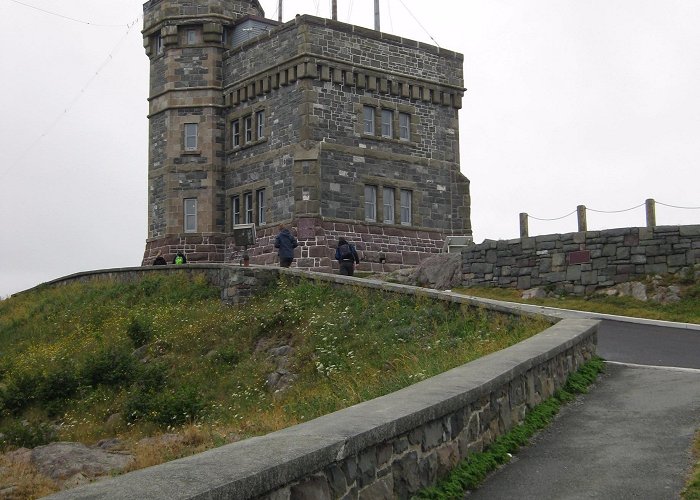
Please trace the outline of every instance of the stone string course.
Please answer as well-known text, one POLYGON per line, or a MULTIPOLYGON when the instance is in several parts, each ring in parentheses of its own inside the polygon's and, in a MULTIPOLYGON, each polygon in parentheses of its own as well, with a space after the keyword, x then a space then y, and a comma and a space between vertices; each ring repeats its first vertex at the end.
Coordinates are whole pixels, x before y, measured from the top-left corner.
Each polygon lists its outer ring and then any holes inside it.
POLYGON ((503 241, 488 240, 468 248, 463 253, 463 286, 490 286, 523 289, 546 287, 557 291, 576 294, 590 293, 598 288, 607 287, 652 275, 681 275, 700 262, 700 225, 660 226, 650 228, 626 228, 547 235, 503 241))
MULTIPOLYGON (((598 322, 590 320, 563 320, 528 340, 398 391, 277 432, 227 445, 196 455, 59 493, 48 498, 59 499, 113 498, 118 499, 249 499, 266 500, 319 499, 405 499, 444 476, 461 460, 489 445, 496 438, 519 424, 530 409, 549 397, 565 383, 566 378, 595 354, 598 322)), ((272 283, 282 274, 299 279, 316 279, 381 289, 390 292, 416 294, 433 299, 485 306, 477 300, 454 294, 368 280, 288 269, 201 264, 99 271, 74 275, 54 281, 53 285, 74 281, 106 278, 128 280, 153 272, 202 273, 222 289, 222 298, 234 302, 272 283)), ((517 313, 503 305, 491 306, 502 312, 517 313)))

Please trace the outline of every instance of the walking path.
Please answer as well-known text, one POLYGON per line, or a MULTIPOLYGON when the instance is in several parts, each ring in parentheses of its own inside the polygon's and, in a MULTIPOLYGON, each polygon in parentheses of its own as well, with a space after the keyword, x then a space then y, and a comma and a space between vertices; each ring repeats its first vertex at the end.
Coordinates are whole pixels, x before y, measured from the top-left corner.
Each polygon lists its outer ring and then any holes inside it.
POLYGON ((617 317, 559 310, 563 317, 597 317, 604 320, 598 334, 598 354, 608 361, 605 374, 589 393, 578 397, 575 402, 566 406, 552 424, 535 438, 532 444, 518 453, 511 463, 492 474, 479 489, 467 494, 464 498, 505 500, 631 499, 678 499, 693 461, 690 452, 694 432, 700 427, 700 325, 676 324, 670 322, 617 317))

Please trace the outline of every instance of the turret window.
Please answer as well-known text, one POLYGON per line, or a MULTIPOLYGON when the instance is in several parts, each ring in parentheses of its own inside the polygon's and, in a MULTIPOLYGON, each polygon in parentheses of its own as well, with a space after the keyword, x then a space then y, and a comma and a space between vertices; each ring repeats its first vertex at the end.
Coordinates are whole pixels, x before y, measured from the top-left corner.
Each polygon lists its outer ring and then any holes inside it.
POLYGON ((185 151, 196 151, 198 148, 198 124, 194 123, 187 123, 184 130, 185 138, 185 151))
POLYGON ((195 198, 184 199, 184 230, 186 233, 197 232, 197 199, 195 198))

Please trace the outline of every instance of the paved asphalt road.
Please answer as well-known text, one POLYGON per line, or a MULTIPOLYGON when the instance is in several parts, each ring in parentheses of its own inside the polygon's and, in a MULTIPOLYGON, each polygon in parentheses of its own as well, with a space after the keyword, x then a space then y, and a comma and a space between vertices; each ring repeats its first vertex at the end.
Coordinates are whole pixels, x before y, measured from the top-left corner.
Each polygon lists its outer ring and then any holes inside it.
POLYGON ((465 496, 468 500, 487 499, 553 500, 584 499, 632 499, 653 500, 678 499, 692 462, 690 448, 695 430, 700 428, 700 331, 656 325, 604 320, 599 331, 597 353, 609 362, 605 373, 591 391, 563 409, 554 422, 534 439, 532 444, 518 453, 511 463, 492 474, 481 487, 465 496))

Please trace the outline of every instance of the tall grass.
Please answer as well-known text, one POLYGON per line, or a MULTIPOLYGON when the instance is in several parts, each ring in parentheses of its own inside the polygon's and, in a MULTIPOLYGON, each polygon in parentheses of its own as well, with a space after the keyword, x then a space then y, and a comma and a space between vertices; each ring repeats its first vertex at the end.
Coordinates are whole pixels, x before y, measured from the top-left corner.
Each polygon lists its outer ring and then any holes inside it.
POLYGON ((583 297, 568 295, 543 298, 522 299, 521 290, 481 287, 463 288, 454 291, 469 295, 507 301, 578 310, 625 316, 681 322, 700 324, 700 279, 687 279, 677 280, 676 284, 680 286, 682 291, 680 301, 671 303, 662 304, 651 300, 643 301, 631 297, 609 296, 601 294, 595 294, 583 297))
POLYGON ((189 282, 185 275, 151 276, 139 282, 78 284, 39 290, 0 302, 0 446, 5 450, 57 440, 78 441, 90 444, 105 438, 117 437, 137 456, 137 467, 150 465, 235 440, 289 426, 398 389, 527 338, 548 326, 545 322, 502 315, 463 306, 360 288, 335 288, 327 284, 308 282, 293 284, 283 279, 274 288, 241 306, 231 307, 220 303, 218 291, 199 278, 189 282), (166 445, 141 440, 164 432, 191 436, 166 445), (267 377, 277 370, 289 374, 290 386, 269 387, 267 377), (288 354, 274 357, 272 349, 289 346, 288 354))

